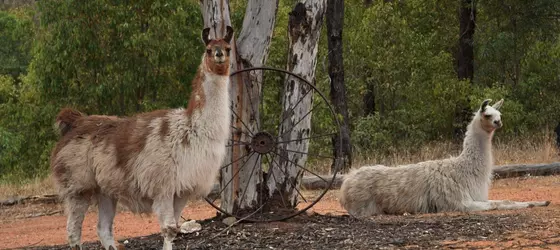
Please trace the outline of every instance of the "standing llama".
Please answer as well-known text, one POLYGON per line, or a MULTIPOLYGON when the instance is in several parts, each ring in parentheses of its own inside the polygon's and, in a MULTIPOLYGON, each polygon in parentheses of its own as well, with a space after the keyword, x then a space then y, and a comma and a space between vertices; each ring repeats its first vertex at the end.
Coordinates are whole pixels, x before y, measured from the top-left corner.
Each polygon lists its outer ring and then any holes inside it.
POLYGON ((459 156, 446 159, 423 162, 395 167, 389 167, 381 165, 365 166, 350 172, 344 179, 341 189, 340 203, 351 215, 357 217, 365 217, 379 214, 434 213, 448 211, 479 211, 501 209, 518 209, 536 206, 547 206, 550 201, 528 202, 521 202, 502 200, 488 200, 488 193, 491 182, 493 162, 491 143, 494 131, 502 126, 500 109, 503 99, 491 106, 487 106, 490 100, 483 101, 481 106, 468 126, 463 145, 463 151, 459 156))
POLYGON ((229 25, 224 39, 209 40, 209 28, 203 29, 202 38, 207 48, 192 84, 192 91, 187 108, 161 110, 124 117, 94 115, 88 116, 71 109, 62 109, 56 118, 56 127, 60 130, 61 138, 53 150, 50 162, 54 179, 59 189, 59 194, 65 203, 67 214, 67 229, 69 245, 73 249, 81 249, 81 233, 84 216, 91 202, 97 202, 99 213, 97 233, 102 245, 106 249, 125 249, 122 245, 115 243, 113 235, 113 222, 118 201, 136 213, 156 213, 164 239, 163 250, 170 250, 178 229, 179 218, 187 200, 205 197, 211 190, 215 181, 226 152, 226 143, 229 137, 230 116, 228 88, 229 87, 230 43, 234 31, 229 25))

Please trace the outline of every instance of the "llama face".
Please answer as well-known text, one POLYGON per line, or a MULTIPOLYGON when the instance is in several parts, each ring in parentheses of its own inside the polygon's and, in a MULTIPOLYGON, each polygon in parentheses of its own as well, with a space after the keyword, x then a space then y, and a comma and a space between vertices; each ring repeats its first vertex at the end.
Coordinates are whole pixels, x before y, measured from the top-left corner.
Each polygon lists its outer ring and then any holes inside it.
POLYGON ((206 47, 206 56, 212 59, 214 63, 218 64, 222 64, 226 62, 229 62, 230 51, 231 51, 230 45, 223 40, 212 40, 206 47))
POLYGON ((499 110, 503 103, 503 99, 502 99, 491 106, 488 106, 488 103, 492 100, 488 99, 482 103, 479 113, 481 121, 482 128, 486 131, 490 133, 497 129, 502 127, 501 114, 499 110))
POLYGON ((233 35, 233 28, 227 25, 227 33, 224 38, 220 39, 209 39, 210 28, 205 28, 202 33, 202 38, 206 46, 206 52, 204 56, 205 65, 208 70, 216 74, 221 75, 227 75, 229 71, 229 67, 231 46, 230 43, 232 39, 233 35))

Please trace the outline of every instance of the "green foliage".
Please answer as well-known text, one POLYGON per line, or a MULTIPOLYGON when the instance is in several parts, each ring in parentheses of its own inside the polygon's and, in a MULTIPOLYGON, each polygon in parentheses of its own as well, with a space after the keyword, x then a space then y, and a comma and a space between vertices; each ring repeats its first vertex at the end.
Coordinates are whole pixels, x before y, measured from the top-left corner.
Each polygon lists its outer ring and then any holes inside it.
MULTIPOLYGON (((2 13, 0 24, 5 23, 9 32, 2 32, 1 38, 10 37, 3 40, 13 48, 21 48, 21 55, 33 55, 27 75, 10 82, 7 78, 1 78, 0 91, 1 119, 0 124, 1 143, 0 162, 0 178, 17 182, 17 177, 26 178, 47 173, 50 151, 57 138, 52 127, 55 115, 63 106, 70 106, 91 114, 127 115, 159 108, 186 106, 190 90, 190 82, 201 60, 202 43, 200 37, 202 18, 197 1, 144 1, 125 4, 112 1, 65 1, 51 0, 37 2, 40 27, 22 32, 23 28, 33 28, 29 17, 2 13), (18 36, 12 34, 29 34, 30 36, 18 36), (35 46, 29 46, 35 38, 35 46)), ((11 67, 11 62, 2 61, 0 67, 11 67)), ((28 64, 29 60, 19 60, 28 64)))
MULTIPOLYGON (((476 28, 474 37, 475 59, 475 76, 473 82, 457 80, 456 58, 459 35, 458 1, 427 0, 377 1, 367 8, 361 0, 349 0, 345 2, 344 45, 344 61, 348 103, 353 143, 358 153, 392 153, 403 148, 415 148, 426 142, 452 139, 454 130, 465 125, 456 123, 457 109, 468 102, 475 111, 483 99, 490 98, 496 101, 504 97, 503 115, 504 125, 498 136, 525 136, 556 125, 560 120, 560 25, 557 20, 560 12, 560 2, 555 0, 520 1, 508 0, 477 2, 476 28), (370 92, 374 101, 373 114, 365 115, 364 96, 370 92)), ((57 138, 52 128, 54 116, 62 106, 71 106, 91 114, 128 115, 153 109, 185 106, 190 92, 190 82, 200 62, 202 44, 199 38, 202 24, 199 1, 150 1, 124 2, 103 0, 85 1, 46 0, 37 2, 36 8, 22 8, 0 13, 0 143, 0 181, 46 175, 50 151, 57 138)), ((279 1, 276 24, 266 67, 285 68, 287 64, 288 39, 287 32, 289 14, 296 1, 279 1)), ((278 124, 284 74, 265 76, 264 102, 266 117, 264 126, 273 130, 278 124)), ((326 27, 322 27, 315 84, 328 97, 330 87, 327 71, 327 54, 326 27)), ((312 129, 316 134, 333 129, 329 110, 318 110, 313 112, 312 129)), ((245 16, 246 0, 230 0, 230 9, 233 26, 239 33, 245 16)), ((330 138, 326 137, 310 146, 315 153, 330 154, 330 138)), ((322 101, 315 93, 314 102, 322 101)))
POLYGON ((170 106, 180 106, 186 103, 191 80, 200 62, 202 19, 198 5, 185 3, 181 1, 144 1, 127 4, 110 1, 89 1, 85 3, 78 1, 41 1, 38 6, 41 13, 42 35, 32 67, 45 98, 59 100, 56 105, 72 105, 86 112, 104 113, 124 115, 141 111, 170 106))
POLYGON ((0 75, 11 75, 15 80, 21 73, 26 73, 28 65, 31 59, 31 47, 34 33, 32 20, 33 12, 29 10, 25 10, 21 11, 16 11, 12 12, 0 11, 0 75))
POLYGON ((558 79, 559 72, 558 49, 560 45, 557 34, 560 27, 557 22, 550 22, 560 11, 560 2, 547 0, 520 2, 516 0, 502 1, 478 2, 477 24, 475 34, 475 80, 471 83, 456 80, 455 56, 459 33, 459 25, 456 10, 460 1, 413 1, 377 2, 365 9, 358 0, 346 5, 346 11, 353 14, 345 16, 345 66, 353 131, 354 146, 361 152, 379 151, 383 153, 415 146, 426 141, 451 139, 455 128, 464 124, 454 124, 458 104, 470 101, 472 109, 476 110, 483 99, 491 98, 496 101, 502 98, 506 99, 503 109, 505 126, 500 133, 506 136, 518 136, 556 125, 559 116, 558 79), (375 114, 364 117, 362 99, 366 91, 373 91, 375 102, 375 114))

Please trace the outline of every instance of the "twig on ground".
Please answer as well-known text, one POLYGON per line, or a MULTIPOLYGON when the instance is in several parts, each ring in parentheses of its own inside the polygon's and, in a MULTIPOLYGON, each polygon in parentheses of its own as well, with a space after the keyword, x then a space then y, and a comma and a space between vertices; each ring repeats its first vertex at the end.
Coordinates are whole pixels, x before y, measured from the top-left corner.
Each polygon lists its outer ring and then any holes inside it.
POLYGON ((36 218, 34 217, 48 216, 64 212, 61 210, 56 210, 56 211, 41 213, 37 214, 33 214, 28 216, 16 217, 19 219, 36 218))
MULTIPOLYGON (((260 206, 260 207, 250 214, 236 221, 213 236, 207 239, 205 239, 197 243, 197 245, 200 245, 209 240, 211 240, 217 237, 223 233, 230 229, 235 225, 243 221, 252 216, 262 209, 265 204, 264 204, 260 206)), ((187 248, 188 250, 188 245, 187 248)))
POLYGON ((46 194, 48 195, 24 196, 26 197, 12 198, 7 200, 1 201, 0 202, 0 206, 11 206, 26 203, 28 202, 33 203, 57 203, 58 201, 58 195, 54 194, 46 194))
POLYGON ((28 248, 32 246, 34 246, 40 243, 44 240, 44 238, 36 242, 25 246, 20 248, 21 247, 15 248, 11 248, 6 250, 19 249, 23 249, 28 248))
POLYGON ((263 208, 264 204, 263 204, 256 210, 250 214, 236 221, 227 227, 222 230, 218 233, 210 238, 209 239, 209 240, 213 239, 217 237, 221 234, 227 230, 231 229, 233 226, 245 220, 255 214, 263 208))

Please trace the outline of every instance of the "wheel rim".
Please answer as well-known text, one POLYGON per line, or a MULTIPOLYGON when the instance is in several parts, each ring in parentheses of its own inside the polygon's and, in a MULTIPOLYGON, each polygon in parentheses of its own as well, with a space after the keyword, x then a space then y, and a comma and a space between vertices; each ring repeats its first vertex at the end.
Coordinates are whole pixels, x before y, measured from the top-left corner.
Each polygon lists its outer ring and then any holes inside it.
MULTIPOLYGON (((254 99, 259 103, 250 103, 250 117, 256 119, 255 126, 243 121, 238 113, 232 107, 232 114, 235 119, 242 120, 236 126, 232 125, 232 139, 237 135, 245 138, 237 140, 231 139, 228 150, 238 147, 245 150, 245 154, 239 157, 231 157, 222 167, 222 174, 220 190, 215 198, 205 198, 208 203, 223 214, 248 221, 259 222, 286 220, 302 213, 315 205, 330 189, 338 171, 331 171, 332 177, 326 178, 313 167, 323 167, 327 164, 339 164, 340 160, 323 152, 327 147, 332 153, 333 147, 323 145, 333 136, 340 136, 340 126, 336 113, 326 97, 317 87, 298 75, 285 70, 266 67, 253 67, 234 72, 229 76, 234 77, 254 75, 261 75, 260 81, 255 84, 260 90, 260 94, 256 99, 249 95, 250 102, 254 99), (251 169, 249 176, 256 176, 253 180, 259 181, 257 205, 253 204, 252 209, 236 209, 231 213, 221 207, 221 196, 225 189, 234 185, 238 174, 244 167, 246 172, 251 169), (281 93, 289 79, 292 85, 296 84, 301 90, 308 89, 300 94, 302 98, 290 106, 281 101, 278 106, 285 109, 279 114, 285 114, 275 126, 275 106, 271 104, 267 106, 267 100, 271 96, 264 91, 273 91, 278 88, 281 93), (307 112, 296 122, 291 121, 293 126, 287 131, 280 131, 285 121, 290 118, 290 113, 294 113, 299 104, 306 101, 313 104, 307 112), (306 136, 299 134, 294 138, 294 129, 303 127, 297 125, 302 122, 311 124, 311 116, 318 114, 327 120, 323 127, 310 125, 306 136), (301 191, 301 179, 306 177, 315 178, 322 183, 323 188, 318 191, 301 191), (301 151, 288 149, 291 145, 304 144, 307 149, 301 151), (296 210, 291 210, 295 194, 297 201, 304 203, 298 205, 296 210), (293 169, 297 169, 296 178, 292 179, 286 178, 293 169), (241 165, 236 172, 232 169, 235 164, 241 165), (285 196, 288 192, 292 195, 286 201, 285 196), (318 106, 322 106, 322 111, 314 111, 318 106), (249 161, 255 163, 247 167, 249 161), (272 195, 270 190, 277 190, 272 195), (281 188, 278 183, 284 184, 281 188)), ((250 177, 239 199, 242 205, 251 181, 250 177)), ((243 81, 244 87, 249 88, 248 83, 253 86, 255 82, 243 81)), ((336 150, 340 150, 340 144, 336 150)))

